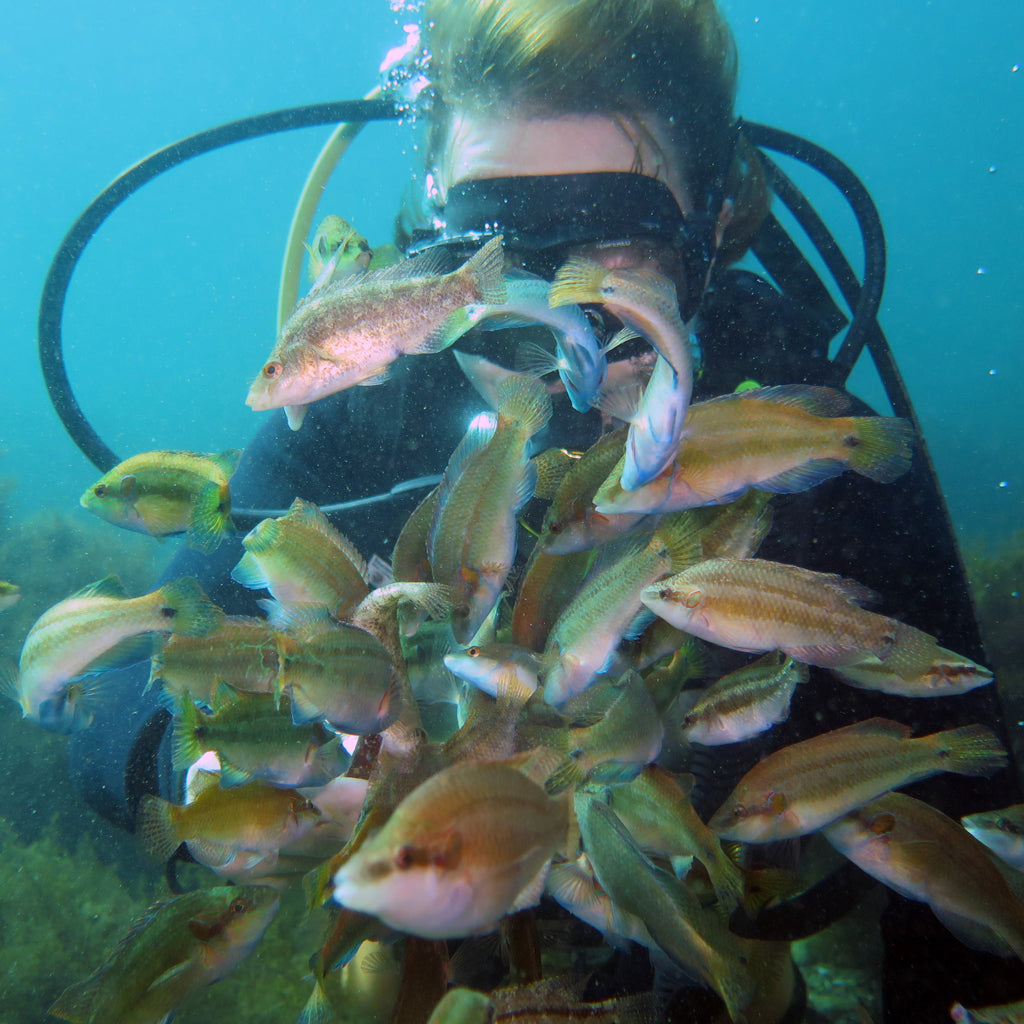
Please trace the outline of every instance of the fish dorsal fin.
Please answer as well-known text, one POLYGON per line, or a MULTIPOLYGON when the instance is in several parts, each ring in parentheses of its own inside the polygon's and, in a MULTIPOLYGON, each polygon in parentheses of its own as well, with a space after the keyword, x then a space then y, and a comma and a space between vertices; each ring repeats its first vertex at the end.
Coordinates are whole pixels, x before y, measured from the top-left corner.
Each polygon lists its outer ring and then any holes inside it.
POLYGON ((889 736, 900 739, 909 738, 914 731, 911 727, 902 723, 880 717, 874 717, 850 725, 834 731, 833 736, 840 733, 849 734, 859 734, 877 736, 889 736))
POLYGON ((326 515, 317 505, 295 498, 287 515, 305 527, 314 531, 337 547, 360 574, 364 581, 367 581, 368 570, 365 560, 354 544, 333 526, 326 515))
POLYGON ((790 384, 757 388, 722 397, 749 400, 768 401, 796 408, 817 416, 829 417, 842 415, 849 410, 851 402, 848 396, 839 390, 820 386, 800 384, 790 384))
POLYGON ((333 299, 352 291, 400 282, 445 274, 452 269, 451 255, 440 249, 434 249, 410 259, 404 259, 396 263, 349 276, 338 281, 333 281, 317 292, 314 299, 333 299))
POLYGON ((221 471, 226 478, 230 478, 234 473, 242 453, 241 449, 228 449, 218 453, 207 456, 213 464, 221 471))
POLYGON ((88 585, 73 593, 69 599, 90 598, 96 597, 125 599, 127 595, 119 578, 115 575, 108 575, 102 579, 88 585))

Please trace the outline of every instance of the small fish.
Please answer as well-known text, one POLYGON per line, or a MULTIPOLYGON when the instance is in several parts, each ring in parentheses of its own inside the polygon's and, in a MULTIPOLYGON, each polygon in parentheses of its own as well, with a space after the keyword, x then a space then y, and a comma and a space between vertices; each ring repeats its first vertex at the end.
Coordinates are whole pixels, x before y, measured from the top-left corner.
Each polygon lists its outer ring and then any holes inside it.
POLYGON ((760 843, 808 834, 886 792, 942 772, 985 777, 1006 766, 1007 755, 992 732, 981 725, 971 725, 912 739, 910 727, 881 718, 874 718, 806 739, 771 753, 747 772, 708 824, 721 838, 760 843))
POLYGON ((315 723, 301 727, 293 726, 287 701, 281 710, 272 694, 236 694, 214 713, 207 714, 199 710, 188 696, 181 697, 174 721, 172 763, 176 770, 185 770, 209 750, 218 754, 222 786, 231 787, 257 778, 285 787, 322 785, 342 772, 345 766, 343 752, 339 756, 340 738, 315 723))
POLYGON ((7 610, 19 601, 21 597, 21 591, 19 586, 10 582, 0 581, 0 611, 7 610))
POLYGON ((640 919, 662 951, 678 966, 714 990, 724 1002, 732 1021, 739 1021, 754 992, 754 984, 742 960, 737 939, 729 931, 723 918, 701 907, 697 898, 678 880, 653 864, 641 852, 625 827, 610 808, 594 796, 581 791, 576 794, 576 811, 585 850, 601 886, 615 905, 640 919))
POLYGON ((161 684, 171 706, 183 694, 211 709, 218 705, 222 683, 236 691, 269 694, 274 692, 280 668, 279 646, 281 634, 262 619, 239 616, 223 616, 215 627, 201 637, 173 634, 152 654, 149 686, 161 684))
POLYGON ((199 773, 199 778, 204 779, 191 803, 179 806, 151 794, 144 794, 139 806, 136 830, 143 845, 159 860, 167 860, 183 841, 197 861, 215 868, 224 865, 241 853, 254 854, 253 860, 276 854, 279 849, 309 833, 323 817, 315 805, 294 789, 278 787, 257 779, 234 788, 221 788, 216 773, 199 773))
POLYGON ((799 661, 827 668, 861 661, 868 654, 884 660, 894 645, 899 624, 893 619, 861 609, 858 604, 875 596, 860 584, 840 577, 759 559, 716 558, 703 561, 659 583, 648 586, 640 596, 644 605, 674 626, 711 643, 752 654, 780 650, 799 661))
POLYGON ((564 734, 568 755, 566 761, 550 775, 544 786, 553 795, 584 782, 623 781, 634 777, 647 765, 654 761, 660 753, 664 731, 661 718, 642 678, 638 673, 630 672, 617 687, 615 699, 599 721, 585 728, 571 728, 564 734))
POLYGON ((967 831, 987 847, 1002 860, 1018 870, 1024 870, 1024 804, 1017 804, 1001 810, 977 813, 963 817, 960 822, 967 831))
POLYGON ((528 441, 546 425, 552 413, 550 399, 544 387, 536 380, 520 376, 499 386, 499 409, 493 434, 471 432, 451 457, 440 487, 428 551, 434 581, 449 585, 453 594, 452 628, 457 642, 469 645, 499 598, 515 558, 517 543, 517 512, 534 493, 538 471, 527 455, 528 441))
POLYGON ((994 677, 991 671, 967 658, 939 646, 935 638, 904 623, 898 623, 893 646, 884 661, 871 654, 856 663, 832 668, 833 673, 853 687, 878 691, 913 698, 938 697, 964 693, 992 682, 994 677))
POLYGON ((428 553, 429 534, 436 511, 439 488, 435 487, 418 504, 402 527, 396 540, 392 558, 393 577, 396 582, 432 582, 432 573, 428 553))
POLYGON ((136 455, 114 467, 82 495, 80 504, 98 517, 117 526, 156 537, 185 533, 185 543, 206 553, 215 550, 224 538, 233 532, 229 483, 241 454, 240 450, 228 450, 218 454, 203 455, 186 451, 154 451, 136 455))
POLYGON ((570 913, 603 934, 607 943, 614 948, 626 949, 631 941, 651 950, 660 949, 640 918, 620 907, 614 905, 597 880, 587 855, 583 853, 573 861, 560 861, 553 864, 546 879, 545 892, 570 913))
POLYGON ((68 988, 49 1009, 49 1014, 77 1024, 156 1024, 170 1019, 181 1002, 189 995, 224 978, 254 949, 278 911, 278 894, 267 886, 223 886, 186 893, 153 906, 133 927, 104 963, 87 979, 68 988))
POLYGON ((152 641, 146 634, 168 631, 202 637, 217 625, 222 613, 208 601, 193 577, 182 577, 147 595, 128 599, 116 577, 106 577, 53 606, 34 623, 22 647, 14 696, 25 716, 54 731, 69 732, 88 727, 94 716, 92 706, 97 697, 96 687, 80 681, 84 676, 97 674, 115 665, 149 658, 152 641))
POLYGON ((635 490, 622 479, 624 466, 614 468, 595 496, 595 506, 603 513, 652 513, 730 503, 751 487, 774 493, 791 493, 806 490, 849 469, 877 482, 891 482, 910 468, 913 429, 906 420, 882 417, 845 417, 837 414, 849 406, 849 398, 834 389, 797 385, 743 391, 690 406, 685 423, 686 442, 680 448, 671 471, 635 490))
POLYGON ((372 252, 368 243, 348 222, 336 215, 328 215, 323 218, 315 231, 311 245, 307 246, 309 276, 315 291, 329 283, 365 270, 370 266, 372 252))
POLYGON ((577 304, 560 304, 556 308, 549 301, 550 284, 546 280, 517 274, 506 276, 507 297, 504 303, 488 307, 483 314, 483 327, 487 328, 492 317, 499 317, 498 327, 505 326, 510 316, 517 323, 540 323, 550 328, 556 339, 557 355, 553 356, 538 346, 523 346, 517 358, 517 370, 539 376, 557 370, 574 409, 579 412, 586 412, 597 403, 607 376, 607 349, 601 347, 586 316, 577 304))
POLYGON ((343 619, 369 592, 366 563, 353 544, 337 532, 317 506, 296 497, 285 516, 262 520, 243 539, 245 553, 230 574, 234 580, 251 589, 266 588, 280 602, 323 605, 334 618, 343 619))
POLYGON ((472 646, 463 650, 450 652, 444 655, 443 662, 447 669, 459 678, 471 683, 480 690, 493 697, 497 697, 499 681, 505 675, 511 673, 519 685, 532 693, 538 686, 538 676, 542 663, 539 655, 517 645, 496 642, 491 644, 472 646))
POLYGON ((618 428, 600 438, 563 476, 544 518, 538 546, 550 554, 565 554, 593 548, 647 525, 652 526, 655 521, 644 515, 604 515, 594 508, 592 500, 598 488, 621 455, 626 441, 626 428, 618 428))
POLYGON ((278 696, 286 692, 291 700, 293 722, 298 725, 324 718, 337 732, 360 735, 380 732, 395 720, 401 710, 392 656, 382 642, 363 629, 345 624, 340 624, 304 641, 282 636, 278 696))
POLYGON ((702 523, 700 538, 704 558, 753 558, 770 530, 773 518, 770 493, 752 490, 726 506, 713 506, 696 511, 697 521, 702 523))
MULTIPOLYGON (((671 466, 679 450, 692 391, 694 375, 692 341, 680 317, 675 285, 666 277, 651 267, 609 268, 580 256, 570 258, 557 272, 549 295, 552 306, 568 303, 601 303, 627 326, 648 340, 660 357, 635 411, 620 415, 621 401, 612 397, 614 407, 605 410, 631 423, 621 481, 624 488, 631 491, 647 483, 671 466)), ((606 408, 610 396, 605 396, 601 407, 606 408)))
POLYGON ((956 1002, 950 1009, 950 1017, 957 1024, 1024 1024, 1024 1000, 1009 1004, 969 1009, 956 1002))
POLYGON ((551 629, 579 590, 590 569, 594 552, 587 550, 566 555, 552 555, 537 545, 532 552, 522 576, 513 608, 512 636, 515 643, 532 651, 543 651, 551 629))
POLYGON ((427 1024, 493 1024, 495 1013, 494 1005, 486 994, 458 986, 449 990, 436 1006, 428 1019, 427 1024))
POLYGON ((464 307, 503 302, 506 296, 501 237, 487 243, 459 269, 449 274, 438 273, 435 258, 428 255, 327 286, 299 304, 284 325, 270 356, 250 388, 247 403, 255 412, 284 406, 292 429, 300 429, 307 404, 350 387, 383 383, 390 365, 401 356, 442 352, 474 324, 464 307))
POLYGON ((457 938, 493 930, 506 913, 537 903, 551 856, 564 844, 567 830, 567 808, 514 768, 504 764, 465 762, 440 770, 401 801, 381 830, 367 839, 334 876, 334 897, 342 906, 380 917, 388 926, 426 938, 457 938))
POLYGON ((547 667, 544 675, 545 697, 548 703, 558 706, 588 687, 598 674, 607 670, 621 641, 643 610, 639 597, 646 587, 693 560, 696 550, 695 534, 689 518, 678 516, 663 521, 656 532, 646 540, 630 544, 599 572, 591 576, 560 617, 548 637, 544 656, 547 667))
POLYGON ((725 852, 717 836, 701 820, 688 798, 695 781, 692 775, 674 777, 655 765, 649 765, 634 779, 626 783, 599 788, 588 787, 606 801, 645 854, 668 859, 678 874, 690 858, 696 858, 707 872, 720 905, 729 914, 735 909, 743 894, 744 884, 740 870, 725 852))
POLYGON ((717 745, 741 742, 765 731, 788 718, 791 699, 797 685, 807 681, 809 674, 806 666, 778 653, 771 653, 753 663, 723 677, 709 687, 685 716, 683 734, 689 742, 705 745, 717 745))
POLYGON ((904 794, 890 792, 835 821, 822 831, 831 844, 866 872, 905 897, 928 903, 942 922, 969 945, 980 946, 1003 956, 1009 953, 1024 961, 1024 904, 1017 899, 985 847, 956 822, 929 805, 904 794))
MULTIPOLYGON (((689 394, 681 385, 679 375, 663 357, 658 356, 651 376, 642 394, 626 391, 616 392, 603 396, 601 410, 612 418, 629 424, 624 454, 621 461, 613 471, 620 486, 628 491, 644 487, 670 471, 678 455, 683 438, 689 394)), ((623 515, 626 509, 612 509, 623 515)))

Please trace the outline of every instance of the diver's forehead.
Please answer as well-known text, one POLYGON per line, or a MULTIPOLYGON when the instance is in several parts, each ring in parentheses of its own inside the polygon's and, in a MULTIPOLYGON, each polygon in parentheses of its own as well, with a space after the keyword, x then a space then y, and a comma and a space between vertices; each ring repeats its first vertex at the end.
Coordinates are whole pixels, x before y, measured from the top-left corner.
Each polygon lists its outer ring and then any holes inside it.
POLYGON ((599 172, 638 172, 664 182, 671 190, 682 212, 689 213, 693 205, 669 138, 657 115, 626 116, 598 113, 558 114, 525 116, 455 112, 449 124, 447 138, 439 156, 436 181, 443 202, 448 188, 460 182, 503 177, 599 172))

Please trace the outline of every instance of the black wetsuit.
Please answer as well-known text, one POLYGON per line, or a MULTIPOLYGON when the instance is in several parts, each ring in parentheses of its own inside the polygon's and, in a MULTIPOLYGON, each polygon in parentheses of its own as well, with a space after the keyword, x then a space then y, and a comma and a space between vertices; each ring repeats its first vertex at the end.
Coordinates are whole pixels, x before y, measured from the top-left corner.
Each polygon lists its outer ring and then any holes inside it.
MULTIPOLYGON (((275 413, 245 451, 231 484, 235 507, 286 509, 296 495, 323 506, 386 490, 395 482, 441 471, 472 416, 485 407, 462 377, 451 353, 400 361, 394 381, 382 387, 358 388, 312 405, 300 432, 291 432, 281 412, 275 413)), ((944 646, 983 663, 985 659, 971 602, 943 505, 924 457, 916 457, 912 470, 894 483, 880 486, 850 472, 804 493, 773 498, 774 525, 758 556, 853 578, 882 595, 880 611, 935 635, 944 646)), ((698 399, 730 392, 741 382, 835 384, 835 371, 826 357, 830 332, 816 319, 754 274, 727 270, 705 298, 700 331, 704 369, 694 391, 698 399)), ((842 725, 879 715, 904 722, 920 734, 971 722, 992 724, 1005 737, 994 687, 948 698, 913 700, 854 689, 815 669, 813 683, 798 690, 790 719, 761 738, 728 747, 709 748, 695 767, 699 777, 696 803, 705 817, 715 809, 743 772, 770 750, 842 725)), ((884 918, 886 1021, 943 1020, 954 998, 975 1006, 1024 997, 1020 965, 973 952, 951 937, 925 906, 893 895, 884 918)), ((113 674, 107 691, 113 698, 91 728, 71 738, 72 775, 87 801, 104 816, 131 829, 138 798, 145 791, 174 792, 167 753, 167 713, 159 708, 155 691, 142 695, 147 668, 113 674)), ((165 575, 195 574, 212 600, 231 614, 256 614, 260 592, 246 591, 229 578, 242 552, 240 539, 232 538, 209 557, 183 547, 165 575)), ((1021 799, 1013 775, 1006 770, 990 780, 945 775, 909 789, 953 816, 1006 805, 1021 799)), ((400 528, 424 491, 335 516, 335 524, 366 555, 388 557, 400 528)), ((542 443, 584 448, 598 436, 599 414, 576 415, 562 398, 542 443)), ((511 366, 498 334, 481 332, 458 343, 511 366)))

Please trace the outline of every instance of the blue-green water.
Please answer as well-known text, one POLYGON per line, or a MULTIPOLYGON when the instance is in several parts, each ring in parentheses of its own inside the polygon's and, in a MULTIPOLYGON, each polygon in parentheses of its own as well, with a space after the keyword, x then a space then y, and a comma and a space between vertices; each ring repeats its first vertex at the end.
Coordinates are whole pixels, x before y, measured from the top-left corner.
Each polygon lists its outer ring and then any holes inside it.
MULTIPOLYGON (((1020 323, 1024 264, 1024 170, 1020 156, 1024 103, 1024 13, 1012 0, 987 5, 982 16, 950 1, 895 6, 875 1, 856 5, 725 3, 741 48, 741 114, 806 135, 844 158, 868 185, 882 213, 889 241, 889 275, 881 319, 899 358, 962 534, 1005 533, 1024 522, 1024 461, 1012 440, 1020 434, 1016 398, 1024 376, 1020 323)), ((361 96, 374 85, 382 55, 404 38, 387 2, 360 5, 172 5, 113 8, 93 2, 20 7, 9 14, 0 48, 0 100, 4 133, 0 219, 4 227, 4 272, 0 281, 6 355, 3 428, 4 470, 20 479, 17 501, 27 510, 70 500, 91 480, 92 469, 66 439, 44 396, 34 350, 36 308, 46 267, 64 232, 92 197, 126 166, 175 139, 234 118, 300 103, 361 96)), ((257 421, 243 403, 247 381, 270 345, 282 246, 296 196, 327 131, 313 129, 234 147, 183 166, 148 186, 112 217, 88 249, 70 289, 66 326, 68 368, 86 414, 118 454, 151 447, 215 449, 243 443, 257 421)), ((383 240, 415 159, 409 131, 389 125, 374 127, 353 147, 321 209, 346 215, 374 242, 383 240)), ((841 203, 822 192, 823 210, 843 214, 841 203)))
MULTIPOLYGON (((726 3, 742 55, 739 113, 807 136, 842 157, 867 183, 881 211, 889 243, 889 275, 881 319, 903 370, 962 537, 1004 538, 1024 524, 1024 475, 1017 396, 1023 383, 1024 198, 1024 8, 1008 0, 978 10, 948 1, 894 5, 874 0, 855 5, 736 2, 726 3)), ((98 191, 130 164, 179 137, 243 116, 297 104, 361 96, 375 84, 383 53, 402 40, 400 21, 384 0, 365 3, 110 5, 88 0, 8 11, 0 44, 0 114, 4 133, 0 206, 4 257, 0 291, 5 356, 0 475, 17 479, 13 500, 18 517, 61 508, 88 521, 76 498, 97 474, 65 435, 45 396, 35 356, 35 314, 48 263, 68 226, 98 191)), ((155 181, 118 211, 90 245, 72 283, 65 322, 66 356, 77 397, 101 436, 121 455, 152 448, 220 449, 244 444, 260 419, 243 405, 247 383, 272 344, 282 249, 295 201, 328 130, 311 129, 253 142, 201 158, 155 181)), ((389 124, 368 128, 343 162, 320 209, 348 217, 375 243, 387 240, 396 207, 416 165, 415 138, 407 128, 389 124)), ((0 815, 24 823, 62 798, 62 742, 19 722, 4 708, 22 738, 3 752, 7 778, 34 762, 37 784, 0 801, 0 815)), ((59 888, 44 882, 48 902, 26 894, 16 913, 53 921, 93 884, 112 884, 87 850, 59 888)), ((125 928, 134 910, 110 904, 97 911, 114 917, 78 951, 72 975, 81 978, 125 928)), ((80 556, 55 544, 38 558, 51 571, 55 601, 72 589, 67 567, 80 556)), ((33 847, 16 861, 0 892, 20 892, 36 858, 59 856, 59 847, 33 847)), ((844 240, 854 237, 843 205, 808 179, 808 187, 844 240)), ((107 858, 115 839, 94 824, 63 819, 62 835, 90 832, 107 858)), ((290 943, 285 933, 273 950, 300 950, 283 975, 301 978, 310 939, 290 943)), ((58 947, 83 943, 80 932, 52 930, 39 938, 58 947)), ((866 369, 854 384, 877 403, 879 387, 866 369)), ((146 546, 111 531, 111 545, 146 546)), ((0 941, 8 951, 21 940, 9 932, 0 941)), ((153 895, 139 886, 137 906, 153 895)))

